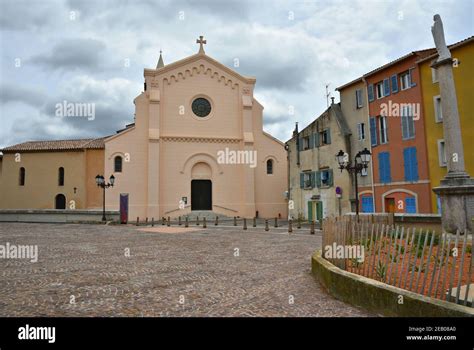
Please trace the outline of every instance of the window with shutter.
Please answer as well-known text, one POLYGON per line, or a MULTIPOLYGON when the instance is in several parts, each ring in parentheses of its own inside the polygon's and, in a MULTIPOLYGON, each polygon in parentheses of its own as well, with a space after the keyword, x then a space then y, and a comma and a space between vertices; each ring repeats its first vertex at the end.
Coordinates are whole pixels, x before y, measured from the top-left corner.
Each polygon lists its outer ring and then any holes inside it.
POLYGON ((300 188, 304 188, 304 173, 300 173, 300 188))
POLYGON ((321 187, 321 177, 320 173, 322 172, 318 171, 316 172, 315 173, 316 185, 318 188, 321 187))
POLYGON ((369 84, 367 88, 368 92, 367 91, 368 95, 368 98, 369 102, 375 101, 374 100, 374 88, 373 84, 369 84))
POLYGON ((412 87, 416 86, 416 83, 414 81, 414 72, 415 68, 411 68, 410 70, 409 68, 409 75, 410 83, 410 87, 412 87))
POLYGON ((381 183, 387 183, 391 182, 391 178, 390 159, 390 154, 387 152, 382 152, 378 154, 379 166, 379 178, 381 183))
POLYGON ((405 181, 411 181, 411 176, 412 178, 411 171, 411 167, 410 160, 411 162, 410 155, 410 150, 409 148, 405 148, 403 151, 404 165, 405 181))
POLYGON ((398 78, 396 74, 391 76, 391 89, 392 93, 394 93, 398 92, 398 78))
POLYGON ((389 96, 390 94, 390 83, 388 78, 387 78, 383 80, 384 94, 384 96, 389 96))
POLYGON ((311 172, 311 186, 312 188, 316 187, 316 172, 311 172))
POLYGON ((371 142, 371 146, 376 146, 377 144, 377 135, 376 124, 376 120, 374 117, 370 117, 370 132, 371 142))
POLYGON ((314 143, 315 147, 319 147, 320 146, 320 142, 319 133, 317 132, 313 134, 314 138, 314 143))
POLYGON ((411 160, 410 165, 411 163, 411 169, 412 181, 418 181, 419 177, 418 172, 417 151, 416 147, 411 147, 411 152, 410 150, 411 155, 410 156, 411 160))
POLYGON ((406 197, 405 200, 405 212, 408 213, 416 213, 416 201, 415 197, 406 197))
POLYGON ((374 211, 373 204, 373 200, 372 196, 365 196, 361 198, 362 206, 362 212, 367 213, 373 213, 374 211))

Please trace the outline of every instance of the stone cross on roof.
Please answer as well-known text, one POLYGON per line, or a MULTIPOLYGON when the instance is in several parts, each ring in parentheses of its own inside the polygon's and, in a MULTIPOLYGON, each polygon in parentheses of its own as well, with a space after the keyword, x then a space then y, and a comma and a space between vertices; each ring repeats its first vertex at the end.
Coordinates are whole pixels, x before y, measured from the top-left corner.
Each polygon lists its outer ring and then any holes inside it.
POLYGON ((203 44, 206 44, 207 42, 208 41, 203 39, 204 37, 202 35, 198 37, 200 38, 196 40, 196 43, 200 44, 199 54, 200 53, 205 53, 204 51, 203 44))

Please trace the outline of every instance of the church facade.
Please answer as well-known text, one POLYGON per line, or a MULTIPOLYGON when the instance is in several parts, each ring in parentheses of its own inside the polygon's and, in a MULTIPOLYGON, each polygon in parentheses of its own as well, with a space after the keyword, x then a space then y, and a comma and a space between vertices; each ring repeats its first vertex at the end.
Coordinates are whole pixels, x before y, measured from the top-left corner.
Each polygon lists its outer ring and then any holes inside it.
POLYGON ((258 215, 264 217, 287 216, 287 206, 284 194, 287 184, 287 169, 286 152, 282 143, 263 131, 262 118, 263 108, 253 96, 256 78, 244 77, 206 55, 200 39, 200 49, 197 54, 165 66, 161 57, 156 69, 144 69, 145 89, 134 101, 136 110, 135 124, 105 141, 105 174, 115 174, 116 186, 109 191, 106 208, 115 209, 120 194, 127 193, 131 217, 173 217, 188 213, 192 210, 210 210, 228 216, 252 217, 258 215), (116 157, 122 157, 122 173, 114 169, 116 157))
POLYGON ((199 53, 165 66, 161 55, 156 69, 144 69, 144 91, 134 99, 135 109, 135 122, 111 137, 104 138, 104 156, 103 174, 107 180, 113 173, 116 185, 106 190, 106 210, 118 210, 120 206, 127 208, 129 219, 144 218, 178 217, 196 211, 211 211, 218 215, 249 217, 287 217, 288 213, 285 192, 287 188, 287 155, 283 143, 263 131, 263 107, 253 96, 256 80, 252 77, 244 77, 205 54, 203 45, 206 41, 201 38, 197 41, 200 45, 199 53))

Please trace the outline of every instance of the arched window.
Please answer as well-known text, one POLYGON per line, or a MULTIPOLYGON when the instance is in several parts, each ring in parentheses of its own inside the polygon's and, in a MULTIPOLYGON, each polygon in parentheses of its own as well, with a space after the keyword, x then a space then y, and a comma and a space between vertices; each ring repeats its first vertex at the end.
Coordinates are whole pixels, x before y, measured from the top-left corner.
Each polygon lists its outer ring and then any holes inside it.
POLYGON ((58 170, 58 186, 64 186, 64 168, 62 167, 61 166, 58 170))
POLYGON ((25 186, 25 182, 26 172, 24 167, 21 167, 19 171, 19 185, 21 186, 25 186))
POLYGON ((114 172, 122 172, 122 157, 120 156, 116 156, 114 159, 114 172))
POLYGON ((268 159, 266 164, 267 166, 267 174, 273 174, 273 161, 272 159, 268 159))

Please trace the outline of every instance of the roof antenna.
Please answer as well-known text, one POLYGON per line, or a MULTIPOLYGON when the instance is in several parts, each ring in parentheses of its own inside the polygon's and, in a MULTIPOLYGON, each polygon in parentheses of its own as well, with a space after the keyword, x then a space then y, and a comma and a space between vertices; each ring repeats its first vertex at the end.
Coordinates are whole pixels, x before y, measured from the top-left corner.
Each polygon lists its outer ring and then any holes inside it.
POLYGON ((328 83, 325 85, 326 89, 326 96, 327 104, 327 108, 329 108, 329 97, 331 96, 331 92, 329 90, 330 83, 328 83))

